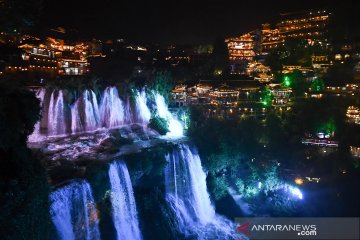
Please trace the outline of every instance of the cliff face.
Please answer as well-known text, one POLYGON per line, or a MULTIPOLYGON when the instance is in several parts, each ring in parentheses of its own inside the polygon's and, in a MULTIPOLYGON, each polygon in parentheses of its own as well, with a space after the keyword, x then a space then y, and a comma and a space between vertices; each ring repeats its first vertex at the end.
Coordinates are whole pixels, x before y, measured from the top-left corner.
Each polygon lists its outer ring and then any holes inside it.
POLYGON ((46 167, 51 185, 54 191, 70 185, 80 179, 88 183, 91 187, 95 205, 98 213, 100 233, 102 239, 116 239, 116 231, 112 220, 113 213, 111 195, 111 189, 108 172, 110 163, 116 161, 122 160, 128 167, 136 202, 140 224, 142 234, 150 239, 181 239, 181 234, 176 231, 175 224, 175 216, 167 204, 164 183, 164 171, 167 163, 165 157, 179 142, 187 141, 186 139, 171 141, 159 138, 158 134, 152 130, 136 124, 126 126, 121 128, 69 136, 50 140, 32 145, 37 157, 43 161, 46 167))

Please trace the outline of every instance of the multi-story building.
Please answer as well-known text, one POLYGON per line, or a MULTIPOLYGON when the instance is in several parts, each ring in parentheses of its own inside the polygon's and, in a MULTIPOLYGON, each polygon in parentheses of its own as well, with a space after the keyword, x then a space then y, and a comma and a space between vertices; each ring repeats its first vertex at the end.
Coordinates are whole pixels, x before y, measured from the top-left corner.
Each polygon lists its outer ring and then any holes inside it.
POLYGON ((284 36, 280 34, 280 33, 279 29, 275 28, 276 29, 271 29, 269 23, 264 23, 266 24, 262 24, 261 37, 261 52, 264 53, 269 53, 271 50, 276 48, 280 46, 284 41, 284 36))
POLYGON ((311 56, 312 63, 312 67, 315 69, 319 70, 323 72, 327 72, 328 69, 331 65, 331 61, 330 63, 329 58, 326 54, 316 55, 315 54, 311 56))
POLYGON ((24 78, 28 78, 36 81, 48 78, 53 78, 58 75, 83 75, 89 73, 89 63, 87 59, 89 55, 89 44, 83 43, 65 44, 63 40, 51 38, 44 40, 29 36, 18 37, 20 40, 15 44, 9 44, 7 41, 2 47, 7 50, 1 52, 0 57, 0 73, 5 74, 20 75, 24 78))
POLYGON ((255 44, 253 39, 250 33, 248 33, 241 36, 234 38, 229 38, 225 40, 228 46, 229 54, 229 58, 231 62, 244 61, 242 60, 248 61, 252 61, 255 56, 255 53, 254 48, 255 44))
POLYGON ((6 56, 1 56, 6 63, 4 74, 15 74, 23 76, 28 75, 31 77, 40 78, 53 77, 57 74, 58 68, 58 62, 55 57, 55 53, 54 50, 43 44, 25 44, 18 46, 18 48, 11 51, 6 60, 6 56))
POLYGON ((89 53, 89 45, 82 43, 76 43, 72 44, 66 43, 62 40, 58 39, 48 38, 49 45, 56 51, 55 54, 59 62, 59 66, 58 73, 61 75, 83 75, 89 73, 89 64, 87 60, 89 53))
POLYGON ((279 23, 275 24, 279 31, 279 34, 285 38, 302 38, 307 40, 311 45, 315 42, 325 46, 327 42, 327 32, 329 20, 330 13, 325 10, 320 10, 318 11, 310 11, 298 12, 282 13, 281 15, 282 19, 279 23))
POLYGON ((321 10, 317 11, 307 11, 299 12, 281 13, 281 20, 275 24, 275 28, 271 28, 271 25, 268 23, 262 24, 261 37, 261 51, 264 55, 268 53, 273 49, 277 48, 284 42, 286 38, 299 38, 306 39, 310 45, 316 43, 324 48, 328 47, 327 35, 330 13, 325 10, 321 10))
POLYGON ((229 58, 231 66, 231 73, 242 73, 244 72, 248 62, 249 62, 253 61, 256 54, 255 50, 256 44, 254 40, 254 36, 250 33, 245 34, 238 37, 225 39, 226 44, 227 43, 229 54, 229 58))

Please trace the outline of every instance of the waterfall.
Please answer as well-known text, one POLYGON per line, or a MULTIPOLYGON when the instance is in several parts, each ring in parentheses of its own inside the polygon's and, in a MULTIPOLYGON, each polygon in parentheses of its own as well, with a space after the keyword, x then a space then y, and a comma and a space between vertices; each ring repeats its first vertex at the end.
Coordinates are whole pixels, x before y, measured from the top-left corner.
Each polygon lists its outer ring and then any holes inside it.
POLYGON ((77 100, 71 108, 71 130, 73 133, 78 132, 89 131, 96 130, 99 125, 99 109, 96 96, 94 92, 90 90, 85 90, 77 100))
POLYGON ((80 132, 84 130, 81 119, 79 109, 79 105, 78 101, 74 102, 76 103, 71 107, 71 130, 73 133, 80 132))
POLYGON ((85 181, 80 181, 78 182, 74 182, 53 192, 50 197, 51 205, 50 211, 52 219, 58 234, 60 240, 95 240, 100 239, 100 235, 98 223, 99 222, 90 185, 85 181))
POLYGON ((107 87, 104 92, 100 107, 100 117, 102 125, 106 127, 115 127, 120 125, 124 123, 124 109, 123 104, 118 94, 116 87, 107 87))
POLYGON ((193 148, 192 151, 188 145, 180 145, 165 157, 168 163, 165 172, 165 182, 166 198, 176 217, 178 228, 181 232, 187 236, 192 235, 196 235, 198 239, 217 239, 217 236, 222 236, 219 239, 231 239, 235 238, 234 227, 230 221, 216 214, 214 208, 211 203, 206 184, 206 175, 202 168, 201 161, 199 155, 193 148))
POLYGON ((85 112, 85 129, 86 131, 90 131, 94 130, 98 127, 99 117, 99 108, 97 103, 97 99, 95 94, 93 91, 85 90, 84 93, 84 102, 85 108, 84 106, 85 112))
POLYGON ((172 115, 168 109, 167 105, 163 96, 158 93, 155 93, 155 100, 158 113, 160 117, 166 119, 168 122, 168 129, 169 131, 166 136, 169 137, 179 137, 183 136, 183 127, 181 123, 172 115))
MULTIPOLYGON (((39 125, 37 124, 33 135, 29 137, 29 142, 37 142, 41 141, 42 137, 93 131, 102 128, 111 128, 122 127, 126 124, 136 124, 144 127, 148 125, 152 114, 147 104, 147 97, 144 89, 140 91, 135 91, 135 101, 132 105, 130 101, 130 96, 125 96, 123 102, 116 87, 107 87, 101 95, 101 99, 100 103, 94 91, 87 89, 77 94, 78 97, 72 105, 65 100, 72 99, 71 91, 62 90, 51 90, 43 89, 39 90, 37 94, 38 98, 42 99, 42 118, 39 125)), ((155 104, 153 106, 154 113, 167 120, 169 127, 169 131, 165 137, 174 138, 183 136, 183 125, 171 113, 168 108, 163 97, 159 93, 154 93, 155 104)))
POLYGON ((50 99, 48 118, 48 131, 50 135, 55 135, 64 134, 66 131, 65 119, 64 110, 64 99, 62 90, 58 90, 57 93, 54 90, 52 93, 50 99))
POLYGON ((125 164, 121 162, 113 162, 110 166, 109 171, 109 175, 111 187, 111 197, 113 213, 113 220, 117 234, 117 239, 120 240, 124 239, 139 240, 142 238, 140 233, 136 207, 132 186, 128 170, 125 164))
POLYGON ((146 94, 144 90, 141 91, 136 93, 136 121, 141 124, 146 125, 149 123, 151 117, 151 113, 148 107, 147 108, 147 103, 146 94))
MULTIPOLYGON (((28 140, 31 142, 37 142, 41 140, 42 138, 40 131, 41 120, 39 120, 36 124, 33 133, 29 136, 28 140)), ((43 103, 45 94, 45 90, 43 87, 36 92, 36 96, 40 101, 41 112, 42 110, 43 112, 43 103)))
POLYGON ((124 111, 124 115, 125 117, 124 121, 126 124, 130 124, 133 123, 133 119, 131 107, 130 101, 130 97, 128 96, 126 99, 124 111))

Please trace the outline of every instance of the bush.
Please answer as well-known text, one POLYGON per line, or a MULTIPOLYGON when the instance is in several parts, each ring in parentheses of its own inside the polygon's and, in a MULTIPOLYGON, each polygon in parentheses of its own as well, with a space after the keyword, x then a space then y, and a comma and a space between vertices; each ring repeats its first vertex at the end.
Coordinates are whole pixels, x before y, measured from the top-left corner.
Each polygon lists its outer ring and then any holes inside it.
POLYGON ((157 131, 159 134, 164 135, 168 132, 169 132, 169 125, 167 120, 158 116, 155 116, 150 119, 149 127, 157 131))

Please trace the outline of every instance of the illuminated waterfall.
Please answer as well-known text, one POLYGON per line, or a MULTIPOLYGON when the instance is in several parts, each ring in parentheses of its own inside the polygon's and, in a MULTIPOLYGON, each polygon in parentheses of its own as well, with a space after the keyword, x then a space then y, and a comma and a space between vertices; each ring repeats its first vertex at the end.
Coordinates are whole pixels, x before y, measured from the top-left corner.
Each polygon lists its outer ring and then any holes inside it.
POLYGON ((115 127, 120 125, 124 123, 124 107, 122 102, 118 94, 116 87, 107 87, 104 92, 100 107, 100 116, 102 125, 106 127, 115 127))
POLYGON ((83 127, 79 111, 79 105, 77 101, 72 107, 71 110, 71 130, 73 133, 80 132, 84 130, 84 127, 83 127))
POLYGON ((89 184, 85 181, 81 181, 77 182, 74 182, 53 192, 50 197, 51 205, 50 213, 60 240, 96 240, 100 239, 100 235, 98 223, 99 222, 91 190, 89 184))
POLYGON ((124 96, 124 102, 121 98, 116 87, 107 87, 99 97, 101 103, 98 103, 98 98, 94 91, 87 89, 77 94, 79 97, 72 103, 66 102, 73 99, 71 92, 66 90, 51 90, 43 89, 39 90, 37 94, 38 98, 42 99, 42 118, 32 136, 28 137, 30 142, 36 142, 48 136, 56 136, 60 135, 87 132, 103 128, 112 128, 121 127, 127 124, 137 124, 147 128, 151 117, 151 110, 156 114, 167 120, 170 129, 165 137, 174 138, 183 136, 183 125, 171 113, 168 108, 163 97, 159 93, 154 94, 155 98, 155 103, 150 110, 147 104, 148 100, 144 89, 141 91, 135 91, 134 102, 130 102, 131 96, 124 96))
POLYGON ((85 90, 84 94, 85 110, 85 130, 88 131, 94 130, 98 128, 99 120, 99 107, 98 105, 96 96, 94 92, 90 90, 85 90))
POLYGON ((64 102, 63 91, 61 90, 56 91, 53 91, 50 98, 49 108, 48 119, 48 132, 52 135, 57 135, 66 133, 65 117, 64 106, 64 102))
POLYGON ((183 127, 180 121, 177 120, 170 112, 163 96, 157 93, 155 95, 155 100, 158 113, 160 117, 165 119, 168 121, 168 125, 169 131, 166 136, 169 137, 179 137, 183 136, 183 127))
POLYGON ((109 171, 109 175, 111 187, 111 198, 113 213, 113 220, 115 227, 117 235, 117 239, 120 240, 124 239, 139 240, 142 238, 140 233, 135 200, 131 182, 128 170, 126 166, 123 162, 113 162, 110 166, 109 171))
POLYGON ((200 158, 195 149, 191 150, 188 145, 181 145, 165 156, 168 163, 165 172, 166 198, 172 210, 176 215, 176 219, 179 231, 188 236, 194 235, 199 239, 235 239, 234 227, 230 221, 216 214, 214 208, 211 203, 206 184, 206 175, 202 168, 200 158))
MULTIPOLYGON (((33 132, 29 137, 29 141, 32 142, 36 142, 41 140, 42 138, 42 136, 40 132, 41 121, 39 120, 36 124, 33 132)), ((40 100, 40 105, 42 109, 41 111, 43 111, 43 105, 44 97, 46 92, 44 88, 40 88, 36 93, 36 97, 40 100)))
POLYGON ((141 124, 146 125, 148 124, 151 117, 151 113, 148 107, 147 108, 147 103, 146 94, 144 90, 141 91, 136 93, 136 121, 141 124))
POLYGON ((99 125, 99 109, 96 96, 94 92, 90 90, 85 90, 82 94, 80 98, 75 102, 71 109, 71 128, 72 132, 76 132, 91 131, 97 129, 99 125))

